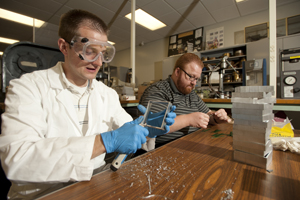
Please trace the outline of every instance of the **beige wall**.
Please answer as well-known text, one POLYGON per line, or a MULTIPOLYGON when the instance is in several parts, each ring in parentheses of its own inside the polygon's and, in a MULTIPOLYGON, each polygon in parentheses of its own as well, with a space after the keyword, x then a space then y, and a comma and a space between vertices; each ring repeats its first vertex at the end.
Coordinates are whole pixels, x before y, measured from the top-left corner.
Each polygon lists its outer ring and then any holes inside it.
MULTIPOLYGON (((149 43, 146 43, 142 46, 136 46, 136 56, 135 54, 136 60, 136 73, 136 77, 135 81, 136 83, 136 87, 144 82, 150 82, 150 81, 155 79, 155 62, 158 62, 163 60, 163 58, 167 57, 168 38, 163 39, 159 40, 149 43)), ((111 63, 112 66, 123 66, 129 68, 130 68, 130 49, 127 50, 119 51, 118 51, 114 59, 111 63)))

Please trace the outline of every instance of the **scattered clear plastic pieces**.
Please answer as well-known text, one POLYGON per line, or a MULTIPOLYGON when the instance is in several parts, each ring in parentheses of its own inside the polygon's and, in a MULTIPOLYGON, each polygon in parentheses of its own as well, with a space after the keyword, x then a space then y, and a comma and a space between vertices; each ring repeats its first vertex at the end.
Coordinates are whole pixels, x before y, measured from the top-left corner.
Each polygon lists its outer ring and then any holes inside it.
MULTIPOLYGON (((158 194, 154 194, 157 188, 156 188, 162 181, 166 181, 170 182, 169 192, 173 195, 177 193, 182 190, 186 190, 192 184, 181 184, 177 183, 177 180, 182 179, 190 179, 195 180, 198 176, 198 174, 201 169, 194 165, 189 162, 188 163, 189 159, 184 161, 177 158, 185 154, 181 151, 176 151, 177 155, 175 156, 164 157, 162 156, 154 157, 149 151, 149 155, 146 159, 140 160, 135 164, 122 167, 125 170, 120 170, 119 174, 122 179, 129 180, 131 181, 127 188, 132 188, 139 187, 147 185, 149 189, 145 195, 144 191, 137 195, 142 199, 158 199, 171 200, 171 198, 158 194), (180 168, 177 167, 179 164, 180 168)), ((227 189, 229 190, 222 191, 222 196, 221 200, 233 200, 233 193, 232 189, 227 189)), ((203 196, 203 190, 199 189, 197 191, 198 195, 203 196)), ((209 191, 213 191, 217 189, 212 187, 209 191)), ((211 182, 210 180, 206 180, 207 184, 211 182)), ((193 196, 197 195, 195 192, 193 196)), ((233 170, 237 170, 236 168, 233 170)))
POLYGON ((148 180, 149 188, 149 196, 151 193, 151 181, 150 183, 151 179, 150 181, 150 175, 147 176, 146 174, 148 180))
POLYGON ((140 197, 143 199, 159 199, 157 198, 167 200, 171 200, 171 199, 162 195, 158 195, 152 194, 150 195, 149 195, 145 197, 140 197))
POLYGON ((221 200, 233 200, 233 196, 234 192, 233 193, 232 189, 228 189, 224 191, 221 192, 224 193, 228 196, 224 197, 221 197, 221 200))

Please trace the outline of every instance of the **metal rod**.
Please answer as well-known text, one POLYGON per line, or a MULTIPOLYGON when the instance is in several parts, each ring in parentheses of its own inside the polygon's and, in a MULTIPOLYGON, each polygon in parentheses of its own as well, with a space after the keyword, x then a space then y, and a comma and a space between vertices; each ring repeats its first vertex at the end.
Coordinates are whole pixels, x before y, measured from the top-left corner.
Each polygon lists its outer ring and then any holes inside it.
POLYGON ((135 84, 135 14, 136 0, 132 0, 131 3, 131 61, 132 75, 132 79, 131 83, 135 84))
POLYGON ((33 43, 35 43, 35 19, 33 17, 33 43))
POLYGON ((274 95, 276 98, 277 86, 277 47, 276 42, 277 44, 276 31, 276 0, 269 0, 269 34, 270 32, 269 39, 269 84, 270 86, 274 86, 274 95))

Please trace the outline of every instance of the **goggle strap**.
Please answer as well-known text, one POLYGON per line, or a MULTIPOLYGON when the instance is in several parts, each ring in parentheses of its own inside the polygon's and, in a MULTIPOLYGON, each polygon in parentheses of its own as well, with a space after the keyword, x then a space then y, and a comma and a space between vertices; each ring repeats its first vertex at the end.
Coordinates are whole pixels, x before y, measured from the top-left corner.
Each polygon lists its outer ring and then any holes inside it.
POLYGON ((80 54, 79 53, 79 58, 82 60, 84 60, 83 56, 80 54))
POLYGON ((88 42, 90 40, 87 38, 82 38, 81 42, 84 43, 88 42))

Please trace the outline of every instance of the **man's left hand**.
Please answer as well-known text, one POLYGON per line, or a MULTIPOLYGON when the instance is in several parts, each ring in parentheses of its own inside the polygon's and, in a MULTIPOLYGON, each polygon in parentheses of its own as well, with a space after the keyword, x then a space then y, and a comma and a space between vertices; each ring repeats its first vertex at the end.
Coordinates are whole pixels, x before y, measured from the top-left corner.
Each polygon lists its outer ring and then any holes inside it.
POLYGON ((218 111, 214 112, 212 116, 216 122, 216 123, 220 124, 223 123, 227 123, 231 122, 231 118, 229 117, 228 116, 225 110, 223 109, 219 109, 218 111))
MULTIPOLYGON (((166 124, 164 128, 165 128, 165 130, 155 129, 156 128, 144 127, 148 129, 149 133, 148 137, 153 138, 157 137, 155 136, 163 135, 169 132, 170 130, 170 126, 174 124, 176 116, 176 114, 174 111, 176 108, 176 106, 172 106, 169 113, 167 115, 165 119, 165 122, 166 124)), ((160 112, 159 112, 148 116, 148 120, 152 123, 150 124, 161 124, 164 117, 165 110, 160 112)), ((139 104, 138 107, 139 110, 145 115, 146 109, 143 105, 139 104)), ((158 125, 153 125, 156 126, 158 125)))

